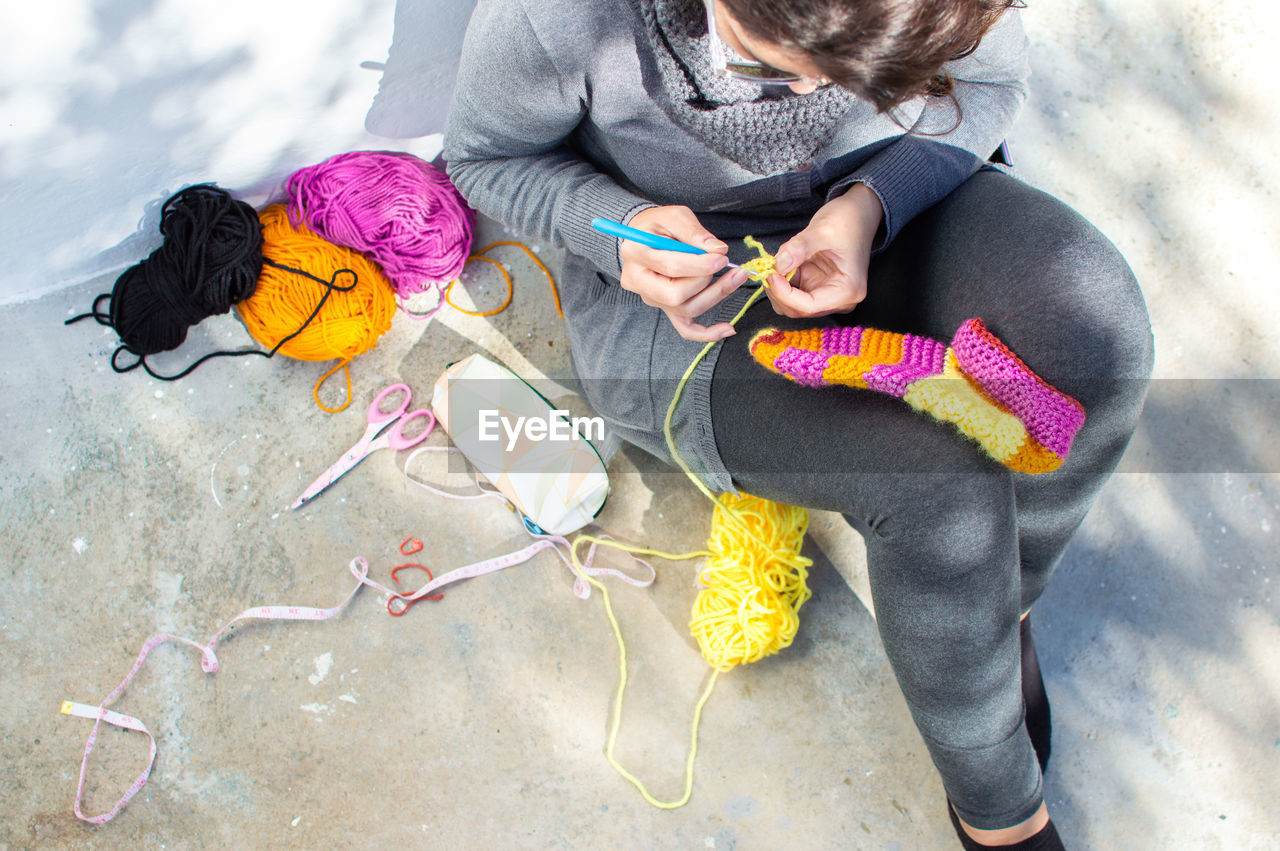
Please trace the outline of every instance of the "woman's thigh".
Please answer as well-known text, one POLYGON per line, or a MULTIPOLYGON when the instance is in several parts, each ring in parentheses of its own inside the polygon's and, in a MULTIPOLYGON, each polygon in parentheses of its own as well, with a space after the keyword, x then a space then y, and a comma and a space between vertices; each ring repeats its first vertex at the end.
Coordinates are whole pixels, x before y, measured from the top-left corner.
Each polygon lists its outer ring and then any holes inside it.
POLYGON ((1118 378, 1146 379, 1150 372, 1151 334, 1145 304, 1134 275, 1114 245, 1090 223, 1058 199, 995 170, 980 171, 905 228, 891 247, 872 260, 867 300, 840 321, 915 333, 947 341, 963 321, 975 316, 1046 380, 1086 405, 1112 395, 1111 383, 1118 378))
POLYGON ((872 519, 890 517, 903 502, 876 476, 892 476, 913 499, 942 476, 1011 475, 958 432, 908 408, 901 400, 863 390, 806 388, 769 373, 752 359, 745 343, 762 327, 800 328, 823 324, 859 325, 920 335, 947 342, 966 319, 977 317, 1041 376, 1084 404, 1087 418, 1067 463, 1055 474, 1013 477, 1020 511, 1039 512, 1044 532, 1033 544, 1046 562, 1054 561, 1100 485, 1117 461, 1139 413, 1151 359, 1151 339, 1145 306, 1133 275, 1112 244, 1077 213, 1052 197, 997 171, 982 171, 907 226, 891 246, 872 260, 867 298, 851 314, 793 321, 774 314, 767 302, 758 304, 739 322, 739 332, 719 355, 712 387, 712 415, 717 447, 727 468, 742 489, 872 519))

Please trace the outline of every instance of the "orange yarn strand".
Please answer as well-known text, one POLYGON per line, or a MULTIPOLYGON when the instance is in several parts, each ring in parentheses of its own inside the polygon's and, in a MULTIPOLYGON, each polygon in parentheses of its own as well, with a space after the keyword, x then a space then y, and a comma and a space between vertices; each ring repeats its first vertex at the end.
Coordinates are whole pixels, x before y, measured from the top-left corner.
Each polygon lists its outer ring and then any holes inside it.
POLYGON ((236 305, 237 312, 253 339, 291 358, 315 361, 337 359, 339 363, 318 380, 312 394, 320 408, 332 412, 344 410, 351 402, 350 375, 347 370, 347 398, 340 407, 330 408, 319 402, 319 388, 329 376, 369 349, 390 328, 396 305, 394 292, 380 268, 360 253, 329 243, 302 224, 296 228, 290 224, 283 205, 271 205, 258 214, 263 226, 263 254, 266 261, 254 295, 236 305))
POLYGON ((450 282, 444 292, 445 303, 464 314, 479 317, 494 315, 505 309, 511 302, 513 295, 513 283, 510 275, 502 264, 491 258, 477 254, 469 257, 467 262, 474 260, 482 260, 497 266, 506 281, 507 289, 507 295, 505 301, 497 308, 482 312, 468 310, 457 305, 450 300, 449 295, 453 285, 459 282, 457 278, 450 282))
MULTIPOLYGON (((443 291, 443 303, 466 315, 482 317, 494 315, 506 309, 512 301, 514 289, 511 275, 502 263, 484 254, 497 246, 514 246, 523 250, 533 262, 547 277, 559 317, 563 318, 563 313, 556 284, 551 273, 539 258, 524 244, 514 241, 495 241, 469 256, 466 261, 483 260, 497 266, 507 283, 507 296, 501 305, 493 309, 482 311, 472 311, 459 306, 451 300, 450 293, 454 284, 459 283, 459 278, 449 281, 443 291)), ((440 308, 440 304, 428 311, 419 313, 408 310, 407 306, 401 306, 408 315, 417 319, 424 319, 433 315, 440 308)))
POLYGON ((538 257, 528 247, 521 243, 512 241, 496 241, 481 249, 476 255, 483 254, 495 246, 506 245, 516 246, 522 249, 547 277, 559 317, 563 319, 564 317, 559 298, 557 286, 551 273, 538 257))
POLYGON ((562 310, 557 288, 554 278, 548 269, 532 250, 522 243, 513 241, 494 241, 471 256, 474 258, 484 254, 496 246, 514 246, 523 250, 533 262, 547 277, 559 317, 563 319, 564 315, 562 310))
POLYGON ((346 409, 350 405, 352 398, 351 382, 349 366, 350 360, 341 362, 322 375, 313 388, 313 398, 317 406, 327 412, 336 413, 346 409), (344 369, 346 381, 346 393, 345 400, 341 406, 333 408, 327 406, 320 400, 319 390, 326 380, 339 369, 344 369))

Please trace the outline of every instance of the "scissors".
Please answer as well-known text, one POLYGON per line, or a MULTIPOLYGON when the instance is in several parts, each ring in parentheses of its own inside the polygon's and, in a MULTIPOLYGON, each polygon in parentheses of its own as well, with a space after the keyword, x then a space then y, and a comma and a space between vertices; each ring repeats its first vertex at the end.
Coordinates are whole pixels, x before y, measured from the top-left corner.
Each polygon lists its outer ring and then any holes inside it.
POLYGON ((384 389, 375 397, 368 410, 367 416, 368 426, 363 436, 336 462, 317 478, 297 499, 289 508, 296 509, 313 499, 374 451, 386 448, 401 450, 411 448, 424 440, 432 430, 436 422, 434 414, 430 410, 420 409, 407 413, 412 397, 411 389, 405 384, 397 383, 384 389), (426 427, 414 437, 406 438, 404 434, 406 425, 418 417, 429 418, 426 427), (387 413, 381 409, 382 401, 397 391, 403 391, 405 397, 393 411, 387 413))

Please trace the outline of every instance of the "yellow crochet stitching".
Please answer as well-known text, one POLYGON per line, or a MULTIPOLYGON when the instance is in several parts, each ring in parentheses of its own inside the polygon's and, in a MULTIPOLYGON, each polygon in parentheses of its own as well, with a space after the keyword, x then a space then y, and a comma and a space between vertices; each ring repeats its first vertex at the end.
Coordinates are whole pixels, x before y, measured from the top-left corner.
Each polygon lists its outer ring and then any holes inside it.
POLYGON ((952 423, 964 433, 977 440, 992 457, 1003 463, 1014 457, 1028 441, 1028 434, 1024 425, 1018 417, 992 403, 976 390, 960 369, 952 349, 948 347, 944 359, 944 370, 942 375, 917 380, 908 387, 903 399, 911 407, 928 413, 940 420, 952 423))
MULTIPOLYGON (((743 242, 749 247, 757 250, 759 256, 741 264, 741 267, 747 271, 750 279, 762 283, 767 289, 769 276, 779 272, 776 268, 776 262, 774 257, 768 253, 762 244, 752 236, 748 235, 743 238, 743 242)), ((784 277, 789 281, 795 273, 794 269, 784 277)))

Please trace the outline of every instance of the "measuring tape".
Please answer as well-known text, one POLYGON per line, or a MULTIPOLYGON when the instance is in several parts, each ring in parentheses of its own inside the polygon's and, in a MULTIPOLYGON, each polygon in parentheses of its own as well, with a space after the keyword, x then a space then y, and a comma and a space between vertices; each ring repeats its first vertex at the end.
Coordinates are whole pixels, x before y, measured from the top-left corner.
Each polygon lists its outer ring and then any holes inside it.
POLYGON ((145 642, 131 670, 120 684, 97 706, 63 700, 61 714, 94 720, 94 725, 87 739, 82 759, 74 807, 75 816, 87 822, 99 825, 110 821, 146 784, 157 754, 155 737, 139 719, 105 708, 121 695, 142 667, 153 649, 171 640, 200 650, 202 669, 207 673, 215 673, 220 666, 213 649, 235 626, 237 622, 248 619, 298 620, 325 620, 340 614, 364 583, 389 593, 393 592, 368 578, 368 563, 361 557, 356 557, 348 566, 359 581, 344 600, 335 607, 326 609, 297 606, 261 606, 244 611, 226 623, 204 644, 167 633, 156 634, 145 642), (108 812, 94 816, 86 816, 81 808, 89 758, 95 746, 100 727, 103 722, 125 729, 135 730, 146 735, 150 742, 149 758, 146 766, 124 794, 108 812))
POLYGON ((637 587, 647 587, 655 580, 656 572, 650 563, 631 557, 648 571, 645 578, 634 577, 616 569, 591 567, 597 545, 593 542, 580 569, 567 554, 571 549, 571 543, 564 537, 537 533, 527 526, 527 530, 537 541, 521 550, 458 568, 428 582, 416 591, 408 594, 393 593, 387 602, 388 613, 397 616, 402 615, 414 603, 442 587, 453 582, 495 572, 525 562, 543 550, 552 550, 575 573, 574 594, 585 601, 590 595, 591 587, 585 576, 612 576, 637 587))
POLYGON ((321 621, 333 618, 342 612, 363 586, 367 585, 387 595, 387 608, 392 615, 402 615, 409 606, 447 584, 501 570, 527 561, 539 552, 549 549, 556 553, 575 574, 574 593, 585 600, 591 588, 583 575, 611 575, 638 587, 645 587, 652 583, 656 574, 652 566, 639 558, 633 559, 648 569, 647 578, 637 578, 613 569, 589 567, 595 552, 594 543, 580 569, 565 552, 571 545, 561 536, 541 535, 527 529, 538 540, 521 550, 458 568, 430 581, 412 594, 401 594, 369 578, 369 565, 363 557, 355 557, 348 568, 358 581, 346 597, 332 609, 303 606, 261 606, 246 610, 228 621, 205 643, 166 633, 157 634, 146 641, 128 674, 114 690, 96 706, 68 700, 61 703, 61 714, 95 721, 85 744, 73 809, 77 817, 94 825, 109 822, 147 783, 157 755, 156 739, 141 720, 106 708, 120 696, 143 666, 149 654, 155 648, 172 640, 200 651, 202 669, 211 675, 220 668, 213 648, 243 620, 300 620, 321 621), (147 765, 108 812, 92 816, 85 815, 82 805, 89 760, 103 723, 143 733, 150 740, 147 765))

